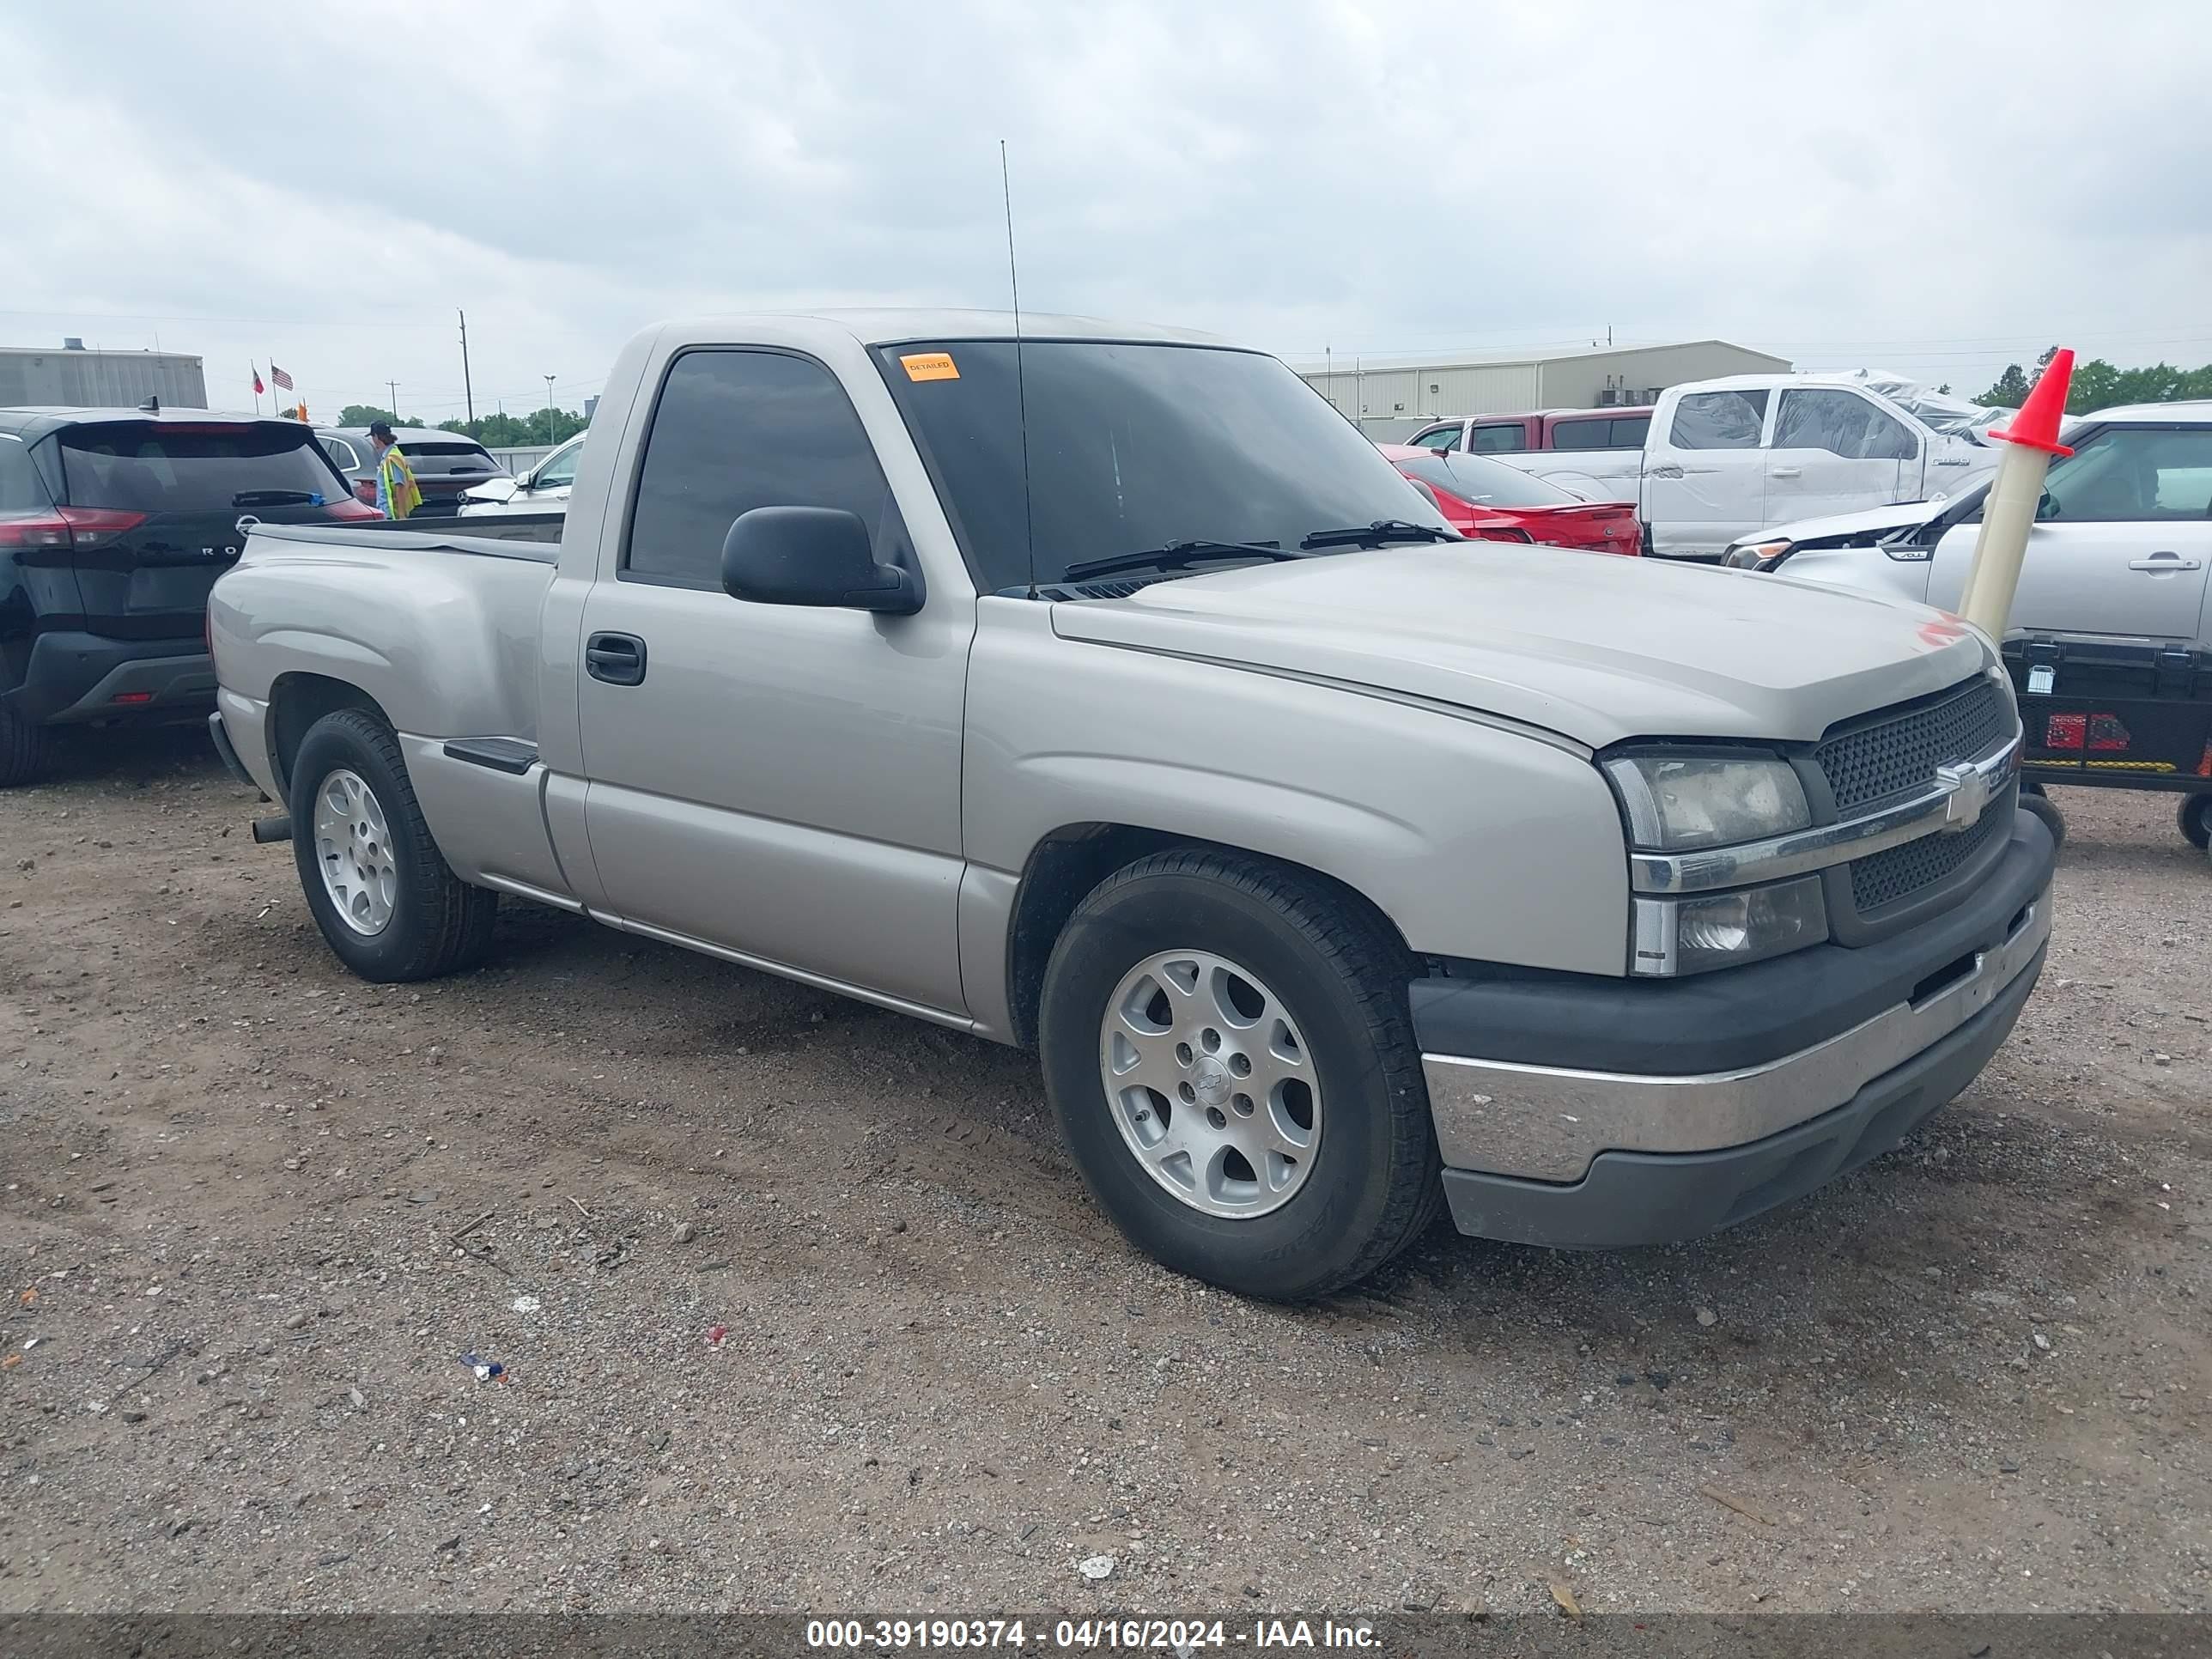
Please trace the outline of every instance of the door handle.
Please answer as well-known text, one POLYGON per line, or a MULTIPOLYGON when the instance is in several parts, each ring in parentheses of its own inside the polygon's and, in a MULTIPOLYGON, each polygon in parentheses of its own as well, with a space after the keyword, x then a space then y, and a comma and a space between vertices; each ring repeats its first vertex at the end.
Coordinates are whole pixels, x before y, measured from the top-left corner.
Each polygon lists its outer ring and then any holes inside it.
POLYGON ((628 634, 604 632, 588 635, 585 653, 586 671, 593 678, 617 686, 634 686, 641 684, 646 674, 647 648, 643 640, 628 634))
POLYGON ((2201 568, 2201 562, 2195 558, 2185 558, 2171 551, 2161 551, 2144 558, 2130 562, 2130 570, 2155 574, 2193 571, 2201 568))
POLYGON ((1795 479, 1802 477, 1802 469, 1795 466, 1786 467, 1777 466, 1771 469, 1770 476, 1775 478, 1795 479))

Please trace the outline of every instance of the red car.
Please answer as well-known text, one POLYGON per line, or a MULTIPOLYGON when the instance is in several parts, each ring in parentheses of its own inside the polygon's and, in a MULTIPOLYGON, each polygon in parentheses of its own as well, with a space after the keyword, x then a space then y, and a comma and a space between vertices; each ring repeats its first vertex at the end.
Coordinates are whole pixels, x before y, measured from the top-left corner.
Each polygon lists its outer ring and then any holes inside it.
POLYGON ((1538 543, 1556 547, 1635 556, 1640 555, 1642 537, 1634 507, 1617 502, 1584 501, 1554 484, 1478 454, 1441 453, 1407 446, 1385 445, 1377 447, 1402 473, 1431 496, 1453 527, 1470 538, 1538 543))

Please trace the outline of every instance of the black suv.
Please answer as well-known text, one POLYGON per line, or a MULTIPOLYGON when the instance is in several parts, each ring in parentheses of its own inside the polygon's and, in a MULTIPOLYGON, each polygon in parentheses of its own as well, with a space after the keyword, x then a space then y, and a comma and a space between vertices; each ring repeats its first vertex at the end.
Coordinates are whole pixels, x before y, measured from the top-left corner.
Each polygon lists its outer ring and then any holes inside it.
POLYGON ((216 681, 205 641, 206 599, 214 580, 236 560, 243 544, 242 519, 303 524, 375 515, 356 502, 310 428, 296 422, 149 406, 134 409, 0 409, 0 787, 32 781, 45 763, 52 726, 63 724, 185 717, 212 707, 216 681))

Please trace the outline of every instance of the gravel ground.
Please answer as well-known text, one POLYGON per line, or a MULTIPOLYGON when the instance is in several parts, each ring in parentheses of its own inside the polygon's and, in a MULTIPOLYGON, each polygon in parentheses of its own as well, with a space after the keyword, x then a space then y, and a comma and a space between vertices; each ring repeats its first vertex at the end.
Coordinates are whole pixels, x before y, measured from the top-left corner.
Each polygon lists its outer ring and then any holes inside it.
POLYGON ((247 839, 253 804, 187 732, 83 744, 56 783, 0 797, 0 1612, 44 1609, 1368 1609, 1547 1610, 1556 1583, 1589 1610, 2212 1609, 2212 1266, 2209 867, 2173 831, 2171 798, 2069 793, 2052 961, 2019 1031, 1979 1083, 1902 1149, 1805 1203, 1694 1246, 1581 1256, 1465 1241, 1442 1227, 1364 1291, 1304 1310, 1249 1304, 1166 1274, 1122 1246, 1063 1160, 1028 1057, 556 914, 510 904, 486 969, 422 988, 374 988, 343 975, 313 933, 285 848, 247 839))

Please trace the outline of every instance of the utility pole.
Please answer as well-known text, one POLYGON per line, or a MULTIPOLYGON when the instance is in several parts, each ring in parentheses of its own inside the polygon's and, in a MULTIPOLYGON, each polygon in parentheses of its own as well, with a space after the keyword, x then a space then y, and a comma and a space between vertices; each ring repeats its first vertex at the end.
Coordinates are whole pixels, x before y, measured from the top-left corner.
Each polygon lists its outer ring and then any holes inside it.
POLYGON ((388 380, 387 385, 391 401, 388 406, 391 410, 395 425, 399 419, 397 394, 397 380, 388 380))
POLYGON ((543 376, 548 386, 547 399, 547 442, 550 444, 556 442, 554 410, 554 383, 556 377, 552 374, 547 374, 543 376))
POLYGON ((472 429, 475 423, 465 310, 459 310, 459 339, 464 370, 467 422, 472 429))

